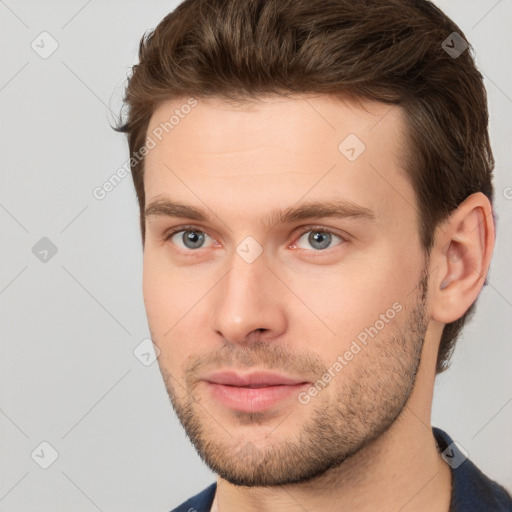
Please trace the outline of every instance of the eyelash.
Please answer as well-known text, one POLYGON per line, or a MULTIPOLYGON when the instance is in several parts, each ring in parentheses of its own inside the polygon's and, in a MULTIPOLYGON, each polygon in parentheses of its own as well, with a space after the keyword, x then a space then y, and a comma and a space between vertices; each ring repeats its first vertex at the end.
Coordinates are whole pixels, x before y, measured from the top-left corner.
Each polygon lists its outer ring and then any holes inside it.
MULTIPOLYGON (((319 226, 305 226, 298 234, 294 236, 294 240, 298 240, 305 234, 311 232, 320 232, 320 233, 333 235, 341 239, 341 242, 332 247, 322 250, 311 249, 310 252, 320 254, 339 245, 342 245, 348 241, 347 237, 332 230, 319 226)), ((192 225, 186 225, 175 228, 164 234, 164 241, 168 241, 177 233, 188 231, 193 231, 205 234, 209 236, 204 230, 192 225)), ((186 252, 190 253, 199 252, 201 248, 194 250, 187 250, 186 252)))

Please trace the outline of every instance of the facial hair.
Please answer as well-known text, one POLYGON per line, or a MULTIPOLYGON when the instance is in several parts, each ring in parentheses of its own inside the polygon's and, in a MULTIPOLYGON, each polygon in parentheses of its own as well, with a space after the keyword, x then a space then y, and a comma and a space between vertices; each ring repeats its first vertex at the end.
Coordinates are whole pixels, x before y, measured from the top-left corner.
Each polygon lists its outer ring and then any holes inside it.
MULTIPOLYGON (((214 353, 192 358, 183 366, 185 384, 178 382, 165 368, 159 359, 160 367, 173 408, 198 454, 212 471, 232 484, 242 486, 279 486, 308 482, 339 466, 346 460, 383 435, 400 416, 412 392, 419 366, 428 321, 426 317, 427 275, 426 264, 415 295, 408 308, 404 307, 405 318, 399 327, 386 327, 350 362, 351 372, 346 376, 343 369, 335 379, 344 379, 335 396, 322 390, 307 406, 297 403, 296 407, 311 407, 312 412, 293 434, 279 438, 278 426, 265 446, 259 446, 238 436, 235 428, 232 432, 217 418, 210 404, 197 397, 197 373, 212 363, 217 368, 232 365, 237 368, 255 366, 259 368, 294 370, 297 375, 317 375, 315 381, 325 373, 326 369, 320 359, 309 354, 298 355, 275 343, 258 341, 245 345, 227 344, 214 353), (387 335, 387 329, 395 329, 387 335)), ((253 413, 231 411, 240 425, 261 425, 281 413, 268 411, 253 413)))

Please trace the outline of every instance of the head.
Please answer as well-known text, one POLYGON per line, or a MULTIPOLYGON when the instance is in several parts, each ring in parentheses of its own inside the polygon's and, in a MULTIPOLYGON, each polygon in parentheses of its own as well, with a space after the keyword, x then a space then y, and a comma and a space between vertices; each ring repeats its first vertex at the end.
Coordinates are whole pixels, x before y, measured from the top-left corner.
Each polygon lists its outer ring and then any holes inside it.
POLYGON ((216 472, 233 482, 248 485, 281 485, 284 468, 290 482, 307 480, 340 463, 386 431, 399 416, 414 389, 427 340, 433 373, 445 370, 459 332, 473 309, 487 271, 492 249, 492 155, 488 138, 486 97, 483 82, 468 48, 455 58, 443 50, 443 41, 461 30, 429 1, 397 0, 355 3, 342 0, 185 0, 140 42, 140 58, 126 87, 127 118, 118 129, 128 134, 132 174, 139 203, 144 256, 144 296, 153 340, 161 350, 159 362, 174 408, 200 454, 216 472), (304 383, 296 389, 296 399, 249 412, 217 400, 206 380, 212 371, 229 368, 283 371, 304 383), (485 247, 478 258, 479 239, 485 247))

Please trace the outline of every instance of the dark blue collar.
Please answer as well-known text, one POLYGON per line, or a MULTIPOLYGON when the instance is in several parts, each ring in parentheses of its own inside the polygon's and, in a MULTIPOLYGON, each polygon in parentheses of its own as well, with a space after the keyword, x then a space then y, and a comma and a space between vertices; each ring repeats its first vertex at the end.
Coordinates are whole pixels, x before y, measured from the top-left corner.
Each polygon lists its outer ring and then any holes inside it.
POLYGON ((439 428, 433 427, 433 432, 444 460, 450 465, 452 477, 452 491, 450 512, 512 512, 512 497, 505 489, 482 473, 466 456, 448 434, 439 428))

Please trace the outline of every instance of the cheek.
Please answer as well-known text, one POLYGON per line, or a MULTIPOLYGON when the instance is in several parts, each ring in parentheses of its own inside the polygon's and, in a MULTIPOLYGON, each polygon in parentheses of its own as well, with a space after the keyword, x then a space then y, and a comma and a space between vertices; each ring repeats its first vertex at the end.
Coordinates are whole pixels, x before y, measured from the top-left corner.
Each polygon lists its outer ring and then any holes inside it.
POLYGON ((204 289, 181 275, 179 271, 171 268, 164 255, 147 251, 144 256, 143 271, 143 294, 147 318, 153 341, 160 351, 159 362, 164 368, 175 376, 181 376, 181 365, 190 355, 194 355, 203 350, 205 336, 201 334, 200 325, 206 325, 202 316, 201 299, 205 293, 204 289))
POLYGON ((168 293, 169 288, 169 277, 159 261, 155 258, 146 250, 144 255, 143 270, 143 293, 145 306, 149 324, 153 335, 159 339, 161 338, 163 333, 171 327, 172 318, 169 318, 168 313, 173 310, 173 304, 168 304, 173 295, 168 293))
POLYGON ((146 252, 144 256, 143 271, 143 294, 147 318, 154 344, 161 350, 160 358, 166 358, 171 344, 177 347, 184 345, 172 341, 179 335, 180 327, 180 318, 184 316, 184 306, 188 301, 186 295, 186 289, 178 284, 170 271, 162 261, 146 252))
POLYGON ((296 280, 294 290, 314 315, 304 311, 304 305, 298 303, 294 308, 294 316, 299 340, 306 334, 309 339, 308 349, 316 352, 327 368, 332 367, 341 355, 342 359, 342 368, 337 364, 335 370, 339 382, 361 365, 369 364, 371 358, 378 357, 378 347, 396 333, 406 320, 406 308, 417 295, 416 287, 421 276, 421 266, 418 262, 419 258, 413 255, 408 259, 399 259, 394 251, 380 252, 376 261, 367 260, 346 268, 340 273, 331 273, 327 278, 315 279, 315 286, 311 288, 311 282, 296 280))
POLYGON ((151 326, 159 337, 163 335, 167 336, 168 332, 193 305, 198 291, 197 283, 193 283, 193 273, 184 273, 183 269, 177 268, 170 264, 170 259, 165 250, 159 247, 153 247, 150 242, 145 249, 143 263, 143 293, 148 319, 151 326))
POLYGON ((389 310, 389 317, 394 317, 395 309, 410 299, 420 276, 420 269, 417 260, 410 264, 406 261, 397 259, 396 254, 381 253, 375 261, 363 256, 353 263, 345 264, 342 270, 325 273, 318 273, 314 278, 297 275, 288 275, 287 280, 295 294, 301 301, 290 301, 289 305, 293 307, 299 325, 307 322, 316 332, 318 337, 327 336, 335 345, 335 349, 341 349, 362 331, 374 325, 389 310))

